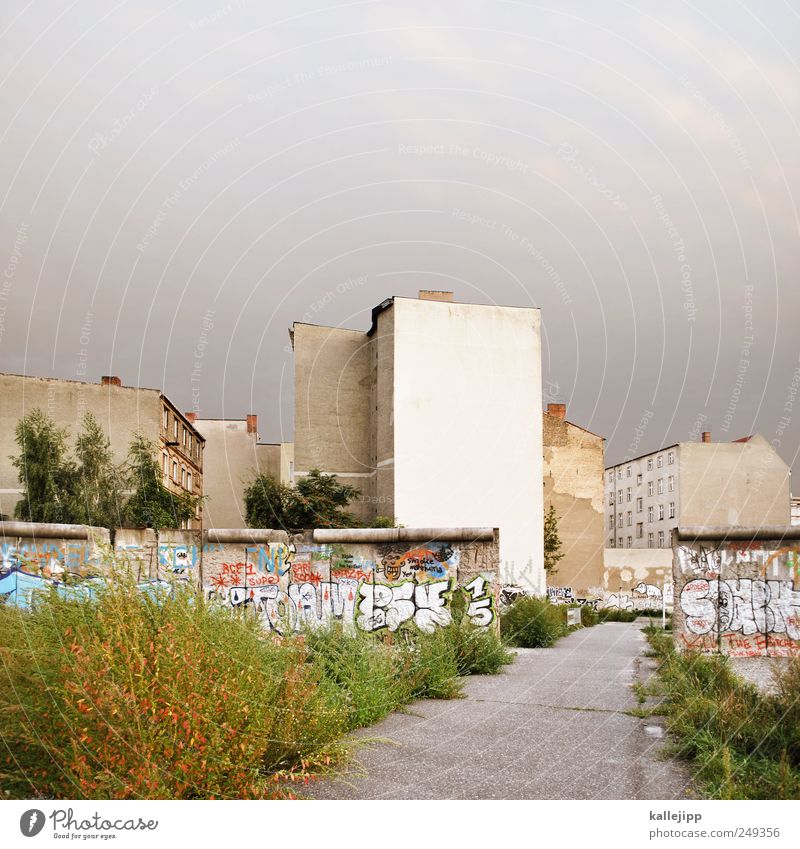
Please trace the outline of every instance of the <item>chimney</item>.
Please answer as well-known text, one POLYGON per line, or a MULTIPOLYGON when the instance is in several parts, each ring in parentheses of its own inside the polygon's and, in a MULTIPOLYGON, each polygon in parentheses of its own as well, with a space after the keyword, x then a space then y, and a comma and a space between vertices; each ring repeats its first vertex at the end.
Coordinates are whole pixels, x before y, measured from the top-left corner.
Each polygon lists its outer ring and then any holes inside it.
POLYGON ((450 291, 434 290, 419 290, 419 299, 422 300, 446 302, 453 302, 454 292, 450 291))
POLYGON ((101 377, 101 384, 104 385, 122 386, 121 379, 117 376, 113 376, 105 375, 101 377))
POLYGON ((702 438, 701 436, 702 443, 711 443, 711 432, 709 431, 706 431, 702 432, 702 438))
POLYGON ((562 403, 548 403, 547 408, 547 414, 559 419, 564 420, 566 416, 566 405, 562 403))
POLYGON ((195 412, 184 412, 185 417, 190 423, 194 424, 198 418, 198 414, 195 412))
POLYGON ((248 414, 246 418, 247 424, 247 433, 257 435, 258 429, 258 418, 256 414, 248 414))

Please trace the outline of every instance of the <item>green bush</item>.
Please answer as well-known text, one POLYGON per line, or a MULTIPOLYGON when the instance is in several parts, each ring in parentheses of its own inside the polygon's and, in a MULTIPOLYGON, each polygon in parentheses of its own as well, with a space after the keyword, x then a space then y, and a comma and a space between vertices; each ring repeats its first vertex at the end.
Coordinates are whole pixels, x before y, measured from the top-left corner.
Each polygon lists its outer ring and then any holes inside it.
POLYGON ((38 597, 31 611, 0 605, 0 739, 0 773, 6 793, 16 798, 270 798, 291 796, 294 783, 306 781, 327 770, 347 753, 340 740, 347 731, 371 724, 415 698, 452 698, 461 695, 463 674, 497 672, 511 657, 495 634, 463 622, 425 634, 411 628, 394 633, 348 633, 338 626, 284 638, 265 633, 255 617, 213 605, 176 586, 172 594, 143 594, 129 575, 116 573, 93 599, 67 600, 53 590, 38 597))
POLYGON ((525 648, 550 647, 561 637, 568 633, 566 622, 566 607, 553 605, 546 599, 525 596, 516 601, 501 615, 501 634, 509 644, 525 648))
POLYGON ((628 623, 636 620, 639 614, 635 611, 629 610, 625 610, 618 608, 602 608, 598 613, 600 622, 624 622, 628 623))
POLYGON ((800 658, 791 658, 776 677, 777 694, 764 696, 754 686, 735 675, 726 656, 674 652, 671 636, 651 625, 645 630, 656 655, 660 658, 659 676, 663 685, 668 728, 676 738, 676 751, 696 765, 698 778, 711 798, 750 799, 800 799, 800 658))
POLYGON ((598 612, 595 608, 588 604, 585 604, 580 607, 581 613, 581 623, 583 627, 592 627, 596 625, 600 622, 600 617, 598 612))
POLYGON ((373 635, 360 632, 346 632, 339 625, 307 631, 305 637, 309 652, 308 660, 321 676, 335 688, 338 701, 347 713, 346 725, 348 730, 373 724, 390 712, 410 701, 414 694, 410 674, 412 663, 410 652, 405 651, 401 646, 382 641, 373 635))
POLYGON ((53 592, 40 598, 32 612, 0 606, 0 649, 3 670, 0 691, 0 733, 5 744, 0 760, 4 787, 14 797, 83 798, 265 798, 289 795, 287 780, 296 780, 331 761, 337 752, 337 741, 347 726, 347 716, 333 689, 321 683, 318 671, 306 662, 308 651, 301 640, 269 641, 253 619, 236 618, 179 589, 157 600, 137 590, 131 578, 115 576, 94 600, 66 601, 53 592))

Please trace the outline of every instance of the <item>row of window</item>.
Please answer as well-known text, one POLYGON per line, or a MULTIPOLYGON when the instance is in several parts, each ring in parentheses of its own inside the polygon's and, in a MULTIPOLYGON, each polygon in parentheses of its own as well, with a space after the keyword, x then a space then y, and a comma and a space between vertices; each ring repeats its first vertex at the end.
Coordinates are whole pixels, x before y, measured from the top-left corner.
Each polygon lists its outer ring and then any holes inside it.
MULTIPOLYGON (((675 506, 675 502, 670 502, 666 507, 666 517, 665 514, 665 505, 649 506, 647 512, 647 521, 650 522, 656 521, 656 508, 659 522, 666 518, 670 519, 674 519, 676 514, 675 506)), ((624 526, 623 519, 623 513, 621 512, 615 515, 612 512, 609 516, 609 531, 616 527, 621 528, 624 526)), ((633 515, 632 511, 627 511, 626 515, 626 523, 629 528, 633 525, 633 515)), ((642 523, 638 523, 637 528, 642 527, 642 523)), ((637 535, 641 538, 641 533, 637 535)), ((636 511, 641 513, 641 510, 636 511)))
MULTIPOLYGON (((190 492, 193 492, 193 476, 192 471, 181 465, 175 460, 171 460, 171 476, 174 483, 178 484, 190 492)), ((165 479, 169 479, 170 475, 170 459, 167 452, 163 450, 162 454, 163 468, 163 472, 165 479)))
MULTIPOLYGON (((609 547, 613 548, 617 547, 621 548, 625 547, 629 548, 633 548, 633 539, 630 535, 625 538, 621 537, 614 538, 612 536, 609 540, 609 547)), ((659 531, 657 535, 657 547, 662 548, 666 547, 666 536, 664 531, 659 531)), ((651 548, 655 547, 656 537, 652 531, 648 535, 648 547, 651 548)), ((642 535, 637 532, 637 538, 642 538, 642 535)))
POLYGON ((178 417, 170 412, 169 408, 164 405, 163 412, 163 429, 166 434, 170 435, 170 420, 172 423, 172 441, 182 446, 184 453, 191 457, 199 459, 201 448, 201 444, 199 440, 195 440, 191 431, 180 421, 178 417))
MULTIPOLYGON (((654 458, 650 456, 647 460, 647 471, 652 471, 655 463, 655 467, 662 468, 664 464, 664 454, 659 454, 654 458)), ((666 455, 666 460, 668 466, 674 464, 675 458, 675 451, 669 451, 666 455)), ((616 471, 616 479, 620 481, 623 477, 623 471, 622 467, 618 467, 616 471)), ((625 476, 628 478, 632 477, 632 465, 628 465, 625 469, 625 476)), ((608 472, 608 481, 613 482, 615 473, 613 469, 608 472)), ((637 478, 637 483, 641 483, 642 475, 638 473, 637 478)))
MULTIPOLYGON (((657 485, 657 490, 658 494, 663 494, 665 490, 665 479, 666 481, 666 492, 673 492, 675 488, 675 484, 674 475, 669 475, 666 479, 662 477, 657 479, 657 481, 648 481, 647 488, 647 496, 653 496, 657 485)), ((631 502, 633 497, 633 487, 626 487, 625 494, 627 502, 631 502)), ((617 490, 617 503, 623 503, 623 489, 617 490)), ((614 491, 609 491, 609 505, 615 505, 615 500, 614 491)), ((641 497, 638 497, 637 503, 641 502, 641 497)))

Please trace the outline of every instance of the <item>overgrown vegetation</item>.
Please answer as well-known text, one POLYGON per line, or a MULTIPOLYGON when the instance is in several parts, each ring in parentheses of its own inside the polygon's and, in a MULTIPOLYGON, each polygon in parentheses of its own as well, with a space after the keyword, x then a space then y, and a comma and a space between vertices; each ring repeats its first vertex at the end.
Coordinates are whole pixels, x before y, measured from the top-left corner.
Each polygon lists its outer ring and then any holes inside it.
POLYGON ((636 620, 640 614, 636 611, 632 610, 625 610, 620 608, 613 607, 609 608, 603 608, 598 611, 599 618, 601 622, 632 622, 636 620))
POLYGON ((15 438, 20 453, 11 459, 18 472, 22 493, 15 507, 15 517, 24 521, 84 524, 112 529, 118 527, 177 527, 195 515, 199 500, 188 493, 173 493, 163 483, 154 445, 140 435, 133 436, 125 463, 115 463, 108 438, 92 414, 87 411, 82 421, 82 429, 75 439, 74 449, 70 450, 68 428, 58 428, 52 419, 37 407, 17 422, 15 438))
POLYGON ((800 657, 791 658, 776 673, 777 694, 764 696, 754 685, 737 678, 725 656, 675 652, 671 636, 655 626, 647 626, 646 632, 654 653, 660 659, 659 676, 665 697, 663 708, 667 716, 667 726, 674 736, 676 752, 693 763, 705 792, 710 798, 733 799, 800 799, 800 657))
POLYGON ((282 483, 270 475, 260 474, 245 487, 244 494, 246 521, 250 527, 281 529, 294 532, 309 527, 330 528, 344 528, 358 526, 358 519, 345 508, 360 494, 357 489, 339 482, 337 476, 324 474, 314 469, 298 480, 294 486, 282 483))
POLYGON ((178 588, 159 596, 139 592, 129 574, 115 574, 93 599, 65 600, 54 591, 38 596, 31 611, 0 605, 0 775, 4 789, 14 798, 281 798, 295 795, 296 787, 335 767, 347 754, 341 738, 349 730, 372 723, 415 698, 453 698, 461 693, 461 674, 496 672, 511 658, 496 636, 461 622, 425 635, 411 628, 384 637, 334 628, 285 637, 265 633, 255 617, 235 614, 178 588))
POLYGON ((501 616, 501 632, 505 641, 512 645, 525 648, 551 647, 559 638, 569 633, 566 621, 566 605, 552 605, 547 599, 525 596, 514 602, 501 616))

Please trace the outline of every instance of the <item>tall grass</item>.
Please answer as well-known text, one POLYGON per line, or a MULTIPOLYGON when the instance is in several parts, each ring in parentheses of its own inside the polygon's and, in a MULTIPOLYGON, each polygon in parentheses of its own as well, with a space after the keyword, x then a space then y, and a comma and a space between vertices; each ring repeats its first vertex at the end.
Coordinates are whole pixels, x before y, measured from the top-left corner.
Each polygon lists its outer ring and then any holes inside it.
POLYGON ((646 630, 655 654, 660 660, 659 677, 663 685, 668 728, 674 734, 676 751, 695 765, 699 779, 709 797, 735 799, 800 799, 800 657, 791 658, 777 674, 777 694, 763 695, 751 684, 737 677, 724 656, 674 652, 671 636, 650 625, 646 630))
POLYGON ((514 602, 501 616, 501 632, 505 640, 511 645, 526 648, 550 647, 561 637, 570 632, 566 624, 566 607, 562 605, 553 605, 546 599, 525 596, 514 602))
POLYGON ((495 635, 460 625, 427 634, 409 631, 382 637, 334 628, 283 638, 267 635, 253 617, 233 614, 181 589, 155 598, 138 591, 129 575, 116 574, 94 599, 66 600, 54 592, 39 597, 30 612, 0 605, 0 781, 10 796, 18 798, 269 798, 293 796, 294 786, 327 771, 347 754, 341 738, 350 729, 371 724, 414 697, 451 698, 461 693, 460 676, 473 671, 497 671, 509 657, 495 635))

